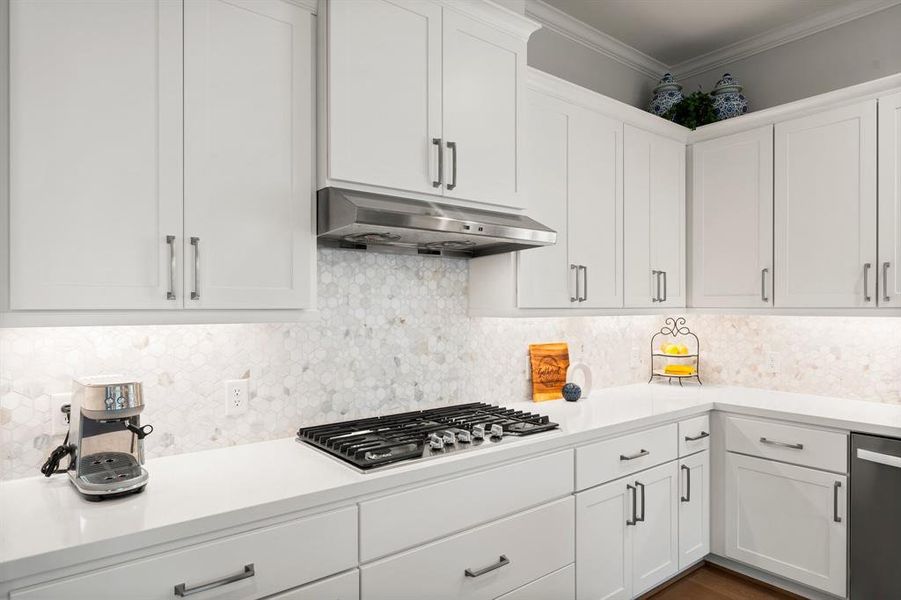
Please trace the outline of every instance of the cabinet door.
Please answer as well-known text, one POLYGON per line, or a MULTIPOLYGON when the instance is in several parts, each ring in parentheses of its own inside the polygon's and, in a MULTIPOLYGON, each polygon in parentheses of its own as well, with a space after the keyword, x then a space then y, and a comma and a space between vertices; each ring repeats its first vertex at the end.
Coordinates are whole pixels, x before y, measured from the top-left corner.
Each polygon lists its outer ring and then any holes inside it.
POLYGON ((576 565, 576 597, 580 600, 601 600, 628 599, 632 597, 632 538, 634 533, 637 498, 632 480, 622 479, 576 494, 576 565))
POLYGON ((626 125, 624 129, 624 272, 625 306, 632 307, 684 306, 685 208, 685 147, 681 143, 626 125))
POLYGON ((312 225, 313 96, 312 75, 313 24, 311 14, 288 0, 193 0, 185 4, 185 289, 191 292, 185 301, 189 308, 305 308, 312 305, 315 276, 315 238, 312 225))
POLYGON ((859 307, 876 305, 876 100, 868 101, 777 124, 775 128, 775 305, 781 307, 859 307))
POLYGON ((891 307, 901 307, 901 278, 898 274, 901 267, 901 190, 901 93, 879 99, 878 138, 879 142, 878 157, 878 193, 879 255, 878 262, 880 288, 877 301, 880 306, 891 307))
POLYGON ((773 127, 769 125, 758 129, 695 144, 692 149, 692 178, 691 187, 692 217, 692 307, 738 307, 749 308, 773 306, 773 127))
POLYGON ((178 264, 172 257, 182 237, 182 8, 179 0, 92 1, 82 0, 12 1, 10 5, 10 215, 11 309, 161 309, 181 307, 181 290, 176 280, 178 264))
POLYGON ((525 144, 525 173, 527 206, 530 216, 558 231, 557 245, 520 252, 518 266, 518 301, 520 307, 539 308, 575 307, 580 308, 617 307, 622 305, 622 256, 621 124, 589 110, 534 92, 527 93, 529 123, 525 144), (578 274, 579 290, 575 289, 578 274))
POLYGON ((844 597, 846 592, 847 524, 847 480, 844 476, 727 452, 725 504, 726 556, 824 591, 844 597))
POLYGON ((556 244, 517 253, 517 305, 522 308, 562 308, 575 305, 575 272, 570 269, 568 259, 569 235, 567 218, 569 165, 569 136, 572 122, 571 105, 537 92, 527 91, 526 98, 527 128, 524 132, 524 173, 526 210, 531 217, 558 232, 556 244))
POLYGON ((445 141, 445 196, 497 205, 520 206, 518 135, 520 86, 525 67, 525 43, 451 9, 445 8, 443 12, 443 129, 445 141))
POLYGON ((710 520, 709 503, 710 469, 709 452, 705 450, 680 460, 679 465, 680 488, 679 499, 679 569, 682 570, 706 556, 709 552, 709 524, 710 520))
POLYGON ((635 475, 635 484, 638 489, 640 520, 635 526, 632 549, 632 568, 633 594, 638 595, 661 583, 676 573, 679 565, 679 538, 678 503, 679 483, 677 463, 674 461, 635 475))
POLYGON ((586 308, 622 307, 623 303, 622 280, 622 216, 623 212, 622 189, 622 124, 589 110, 579 109, 571 125, 569 155, 568 206, 569 262, 582 267, 581 288, 581 300, 573 305, 586 308))
POLYGON ((326 75, 327 79, 327 178, 419 192, 441 193, 432 183, 438 181, 437 156, 442 147, 431 142, 441 137, 441 7, 436 3, 411 0, 343 0, 324 4, 327 35, 326 75))

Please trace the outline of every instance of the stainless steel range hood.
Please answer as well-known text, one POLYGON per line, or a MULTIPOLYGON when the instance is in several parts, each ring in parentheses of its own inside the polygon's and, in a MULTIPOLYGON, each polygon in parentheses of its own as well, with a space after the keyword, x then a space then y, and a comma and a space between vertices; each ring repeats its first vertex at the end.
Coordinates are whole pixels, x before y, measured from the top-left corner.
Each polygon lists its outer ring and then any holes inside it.
POLYGON ((466 258, 509 252, 554 244, 556 240, 556 232, 521 214, 497 212, 449 205, 332 187, 327 187, 318 191, 318 241, 323 245, 387 252, 437 255, 466 258))

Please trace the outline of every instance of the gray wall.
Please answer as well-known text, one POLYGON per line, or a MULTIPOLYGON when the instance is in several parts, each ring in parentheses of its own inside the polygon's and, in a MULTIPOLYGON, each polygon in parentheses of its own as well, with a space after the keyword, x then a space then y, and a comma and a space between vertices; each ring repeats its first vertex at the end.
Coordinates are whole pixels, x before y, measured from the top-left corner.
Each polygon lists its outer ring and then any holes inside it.
POLYGON ((644 108, 649 100, 656 80, 630 68, 623 64, 555 32, 542 28, 534 33, 530 39, 528 47, 528 65, 626 103, 644 108))
POLYGON ((686 92, 695 91, 699 84, 708 92, 725 71, 731 73, 744 85, 744 94, 749 98, 751 111, 757 110, 804 98, 901 72, 901 5, 893 7, 772 49, 681 81, 686 92))

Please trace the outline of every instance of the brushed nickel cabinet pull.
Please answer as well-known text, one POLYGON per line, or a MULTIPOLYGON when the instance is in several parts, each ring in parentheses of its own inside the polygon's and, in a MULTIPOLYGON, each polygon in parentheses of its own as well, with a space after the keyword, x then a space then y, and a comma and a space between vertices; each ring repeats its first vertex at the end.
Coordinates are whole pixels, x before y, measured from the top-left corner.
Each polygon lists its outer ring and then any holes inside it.
POLYGON ((654 296, 652 296, 652 302, 658 302, 662 301, 660 294, 660 275, 661 271, 653 270, 652 269, 651 274, 655 277, 656 287, 656 292, 654 296))
POLYGON ((255 576, 255 571, 254 564, 251 563, 244 566, 243 572, 193 587, 188 587, 186 583, 177 584, 174 588, 174 594, 179 597, 184 597, 220 587, 255 576))
POLYGON ((833 518, 835 523, 841 523, 842 519, 838 513, 839 491, 842 485, 840 481, 834 481, 834 513, 833 518))
POLYGON ((626 526, 632 526, 636 525, 637 521, 637 491, 636 487, 632 486, 631 484, 627 484, 627 493, 631 490, 632 504, 632 518, 626 520, 626 526))
POLYGON ((651 453, 645 449, 641 449, 639 452, 632 455, 620 455, 620 461, 628 461, 632 460, 649 455, 651 453))
POLYGON ((636 522, 645 522, 646 510, 645 485, 637 481, 636 480, 635 486, 641 490, 641 516, 634 518, 636 522))
POLYGON ((663 302, 667 301, 668 297, 667 288, 667 271, 659 271, 663 279, 663 293, 662 297, 659 301, 663 302))
POLYGON ((588 297, 588 280, 587 276, 588 270, 587 266, 583 265, 578 266, 582 272, 583 276, 582 277, 583 293, 579 300, 580 302, 587 301, 588 297))
POLYGON ((766 281, 768 272, 768 268, 763 268, 761 271, 761 300, 764 302, 768 302, 769 300, 766 293, 766 281))
POLYGON ((700 440, 708 437, 711 435, 707 432, 703 431, 696 436, 685 436, 684 439, 687 442, 691 442, 700 440))
POLYGON ((190 237, 190 243, 194 248, 194 278, 193 289, 190 296, 192 300, 196 300, 200 299, 199 285, 200 275, 200 260, 199 245, 200 241, 199 237, 190 237))
POLYGON ((174 243, 175 241, 175 236, 167 235, 166 238, 166 242, 169 248, 169 264, 168 268, 169 272, 169 277, 168 290, 166 296, 167 300, 176 300, 175 287, 176 255, 174 243))
POLYGON ((685 471, 686 477, 686 494, 680 497, 680 502, 690 502, 691 498, 691 469, 685 464, 681 465, 681 469, 685 471))
POLYGON ((869 293, 869 272, 872 266, 871 263, 864 263, 864 298, 865 302, 871 302, 872 298, 869 293))
POLYGON ((883 302, 888 302, 892 299, 889 294, 888 279, 888 270, 890 267, 890 262, 883 262, 882 267, 882 276, 883 298, 883 302))
POLYGON ((580 285, 579 287, 580 277, 580 272, 579 265, 574 264, 570 264, 570 268, 571 272, 575 270, 575 296, 571 295, 570 300, 572 302, 582 301, 579 294, 580 285))
POLYGON ((499 560, 493 564, 483 568, 475 570, 467 568, 464 572, 465 576, 475 578, 500 568, 510 564, 510 560, 504 555, 500 555, 499 560))
POLYGON ((765 437, 761 437, 760 442, 764 444, 782 447, 786 448, 799 450, 803 450, 804 446, 802 443, 788 443, 779 441, 769 440, 765 437))
POLYGON ((446 143, 448 149, 452 151, 451 160, 452 158, 451 167, 452 183, 448 183, 446 187, 449 190, 453 190, 457 185, 457 155, 458 151, 457 144, 458 143, 450 141, 446 143))
POLYGON ((442 138, 432 138, 432 144, 437 146, 438 156, 438 177, 437 181, 432 182, 433 187, 437 188, 441 186, 443 182, 443 157, 442 138))

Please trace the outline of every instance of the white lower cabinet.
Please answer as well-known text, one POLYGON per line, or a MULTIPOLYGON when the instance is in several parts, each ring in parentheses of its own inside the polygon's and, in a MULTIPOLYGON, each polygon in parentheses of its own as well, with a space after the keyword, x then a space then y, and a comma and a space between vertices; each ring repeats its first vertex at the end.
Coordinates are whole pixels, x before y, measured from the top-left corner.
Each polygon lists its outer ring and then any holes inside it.
POLYGON ((361 567, 361 596, 367 600, 421 600, 424 596, 432 599, 493 600, 574 562, 575 535, 573 514, 574 501, 571 496, 531 510, 473 529, 361 567))
POLYGON ((679 562, 679 524, 678 515, 679 471, 677 462, 673 461, 610 483, 576 494, 577 562, 577 599, 585 600, 632 598, 658 585, 677 573, 679 562))
POLYGON ((573 599, 575 595, 575 565, 571 564, 507 594, 501 596, 495 600, 547 600, 552 599, 556 600, 573 599))
POLYGON ((679 498, 679 571, 708 555, 710 547, 710 466, 709 451, 706 450, 679 460, 680 491, 679 498))
POLYGON ((839 596, 846 595, 847 525, 847 478, 842 475, 731 453, 726 458, 725 515, 725 549, 728 557, 769 572, 839 596))

